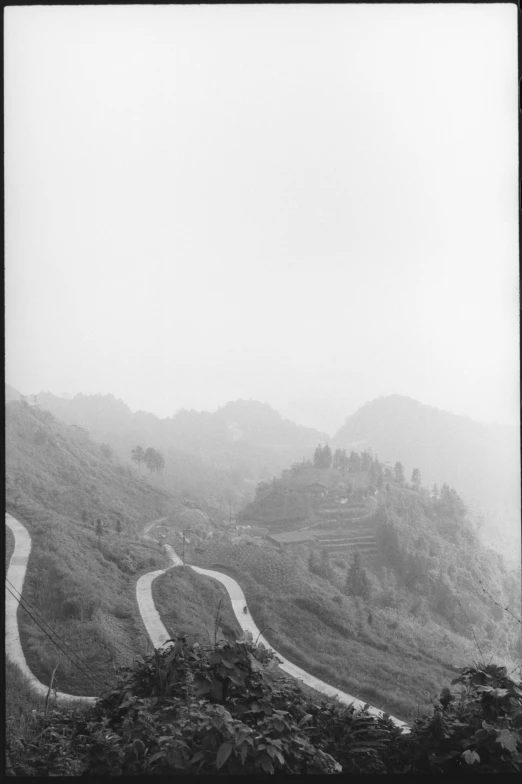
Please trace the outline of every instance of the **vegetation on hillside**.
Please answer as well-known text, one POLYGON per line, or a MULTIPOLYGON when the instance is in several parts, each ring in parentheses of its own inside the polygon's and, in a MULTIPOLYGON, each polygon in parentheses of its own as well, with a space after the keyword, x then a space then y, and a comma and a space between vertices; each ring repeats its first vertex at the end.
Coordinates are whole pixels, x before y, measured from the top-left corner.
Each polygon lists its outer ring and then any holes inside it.
POLYGON ((256 481, 270 477, 311 449, 314 442, 324 434, 283 419, 271 406, 254 401, 239 400, 229 403, 213 413, 181 410, 173 416, 162 419, 143 411, 133 412, 121 401, 110 395, 76 395, 71 401, 48 393, 41 393, 36 396, 39 405, 49 410, 63 421, 86 429, 94 440, 108 443, 121 460, 128 461, 137 444, 145 444, 163 456, 165 463, 159 483, 174 494, 189 494, 201 504, 210 504, 222 515, 228 513, 230 503, 236 511, 250 497, 256 481))
POLYGON ((447 483, 456 487, 476 519, 482 521, 482 535, 510 561, 518 558, 520 547, 520 449, 519 430, 514 426, 485 424, 422 404, 415 400, 401 395, 391 395, 368 402, 348 418, 332 440, 331 447, 362 450, 370 448, 385 461, 401 460, 407 477, 416 466, 427 485, 447 483))
POLYGON ((148 484, 89 439, 86 433, 57 421, 50 413, 22 402, 12 402, 6 408, 6 509, 28 528, 32 541, 22 604, 18 614, 22 645, 29 666, 42 683, 48 683, 54 667, 58 665, 55 677, 58 688, 73 694, 94 695, 114 680, 116 668, 128 663, 150 645, 135 600, 135 584, 138 576, 165 563, 165 558, 157 545, 137 538, 145 523, 167 514, 175 503, 165 492, 148 484))
POLYGON ((200 552, 190 551, 188 557, 199 563, 227 571, 241 583, 258 627, 270 627, 266 634, 272 644, 292 661, 338 687, 374 702, 380 699, 388 711, 409 721, 418 708, 426 708, 424 690, 435 690, 472 656, 498 657, 514 669, 522 653, 519 623, 503 607, 518 611, 520 574, 506 569, 499 555, 482 547, 457 491, 445 484, 433 492, 423 487, 417 472, 407 484, 400 466, 386 466, 368 451, 348 455, 339 449, 324 462, 324 447, 319 448, 312 461, 294 465, 279 478, 258 486, 255 500, 240 513, 241 523, 261 521, 273 530, 296 527, 315 519, 314 530, 334 526, 339 532, 350 530, 351 519, 362 513, 360 529, 371 531, 377 544, 374 556, 352 555, 350 550, 321 550, 321 543, 290 547, 279 553, 245 533, 241 543, 233 544, 225 538, 200 543, 200 552), (307 505, 313 511, 306 521, 295 513, 307 505), (322 522, 321 508, 330 509, 328 523, 322 522), (338 513, 336 525, 330 521, 338 513))
POLYGON ((122 672, 118 684, 95 707, 79 714, 67 709, 35 718, 38 735, 9 742, 9 756, 16 775, 103 775, 243 774, 434 773, 438 774, 517 773, 522 767, 522 684, 509 677, 503 667, 479 664, 465 669, 434 698, 432 716, 417 718, 410 734, 404 735, 391 721, 322 700, 310 700, 294 681, 275 677, 277 662, 269 651, 254 645, 252 639, 229 630, 223 639, 211 645, 189 644, 181 637, 165 650, 144 657, 122 672))

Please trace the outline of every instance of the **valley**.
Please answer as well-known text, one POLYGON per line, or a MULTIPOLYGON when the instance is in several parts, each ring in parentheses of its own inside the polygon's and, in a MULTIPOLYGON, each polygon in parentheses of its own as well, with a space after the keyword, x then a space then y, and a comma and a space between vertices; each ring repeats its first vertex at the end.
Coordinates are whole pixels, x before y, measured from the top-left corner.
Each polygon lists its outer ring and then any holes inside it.
MULTIPOLYGON (((278 474, 259 482, 234 511, 230 496, 205 498, 186 487, 174 493, 168 482, 168 454, 163 475, 142 475, 140 466, 124 463, 106 442, 97 445, 79 425, 65 424, 44 409, 15 400, 7 405, 7 510, 26 525, 33 541, 23 593, 27 601, 107 686, 116 682, 119 672, 150 648, 150 637, 160 643, 183 634, 189 645, 207 646, 216 636, 216 615, 228 629, 254 628, 284 660, 287 674, 308 673, 308 687, 323 682, 325 693, 347 694, 411 725, 418 716, 432 711, 431 696, 476 656, 499 658, 515 673, 521 646, 519 626, 500 606, 517 607, 520 574, 506 567, 501 556, 484 547, 459 495, 447 483, 438 491, 406 481, 400 470, 380 461, 369 449, 359 453, 319 446, 278 474), (239 584, 249 612, 244 618, 221 583, 239 584), (168 570, 168 554, 188 565, 168 570)), ((29 670, 45 685, 55 667, 58 691, 95 697, 100 683, 76 669, 26 613, 18 611, 20 638, 29 670)), ((6 565, 14 543, 7 532, 6 565)))

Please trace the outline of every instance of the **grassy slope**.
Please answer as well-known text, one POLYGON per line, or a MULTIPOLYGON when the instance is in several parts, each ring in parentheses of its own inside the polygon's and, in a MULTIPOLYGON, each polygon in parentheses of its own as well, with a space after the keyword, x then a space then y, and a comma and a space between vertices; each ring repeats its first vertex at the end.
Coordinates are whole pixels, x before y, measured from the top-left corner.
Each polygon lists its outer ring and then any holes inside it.
MULTIPOLYGON (((230 627, 240 631, 232 609, 228 594, 221 584, 197 574, 190 569, 175 568, 157 578, 153 583, 153 596, 156 606, 167 629, 174 636, 185 633, 189 642, 197 642, 202 646, 214 641, 214 628, 218 607, 222 622, 230 627)), ((222 639, 220 633, 217 639, 222 639)))
POLYGON ((413 616, 408 606, 381 607, 344 596, 341 591, 343 572, 336 569, 332 583, 308 572, 306 550, 280 553, 264 545, 207 543, 197 562, 228 573, 238 580, 244 591, 253 617, 275 648, 292 661, 320 678, 407 721, 411 721, 419 709, 425 710, 430 706, 426 691, 433 695, 454 676, 456 666, 468 663, 477 653, 474 641, 455 634, 429 618, 413 616), (372 612, 371 624, 368 618, 370 608, 372 612))
MULTIPOLYGON (((82 433, 55 420, 45 412, 12 402, 7 408, 7 509, 27 526, 33 542, 23 596, 49 625, 100 676, 113 682, 116 667, 131 663, 133 658, 147 649, 149 643, 137 607, 134 589, 139 575, 164 564, 164 556, 156 546, 138 540, 136 534, 143 524, 168 512, 170 500, 166 494, 152 487, 115 461, 104 459, 102 451, 82 433), (99 540, 93 523, 99 516, 103 521, 103 534, 99 540), (116 534, 116 516, 121 518, 122 534, 116 534), (83 510, 88 520, 81 520, 83 510)), ((29 666, 42 682, 47 683, 54 665, 58 662, 57 680, 59 689, 75 694, 97 694, 101 688, 63 655, 25 611, 19 608, 19 620, 23 647, 29 666)))

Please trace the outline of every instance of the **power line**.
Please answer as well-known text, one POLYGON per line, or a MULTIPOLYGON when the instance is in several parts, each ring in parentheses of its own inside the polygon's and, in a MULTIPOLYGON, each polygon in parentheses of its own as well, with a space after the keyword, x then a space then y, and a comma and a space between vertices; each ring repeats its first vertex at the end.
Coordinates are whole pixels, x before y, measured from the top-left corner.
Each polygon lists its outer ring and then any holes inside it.
MULTIPOLYGON (((42 623, 46 625, 60 642, 67 648, 86 669, 91 671, 95 679, 99 681, 100 685, 110 686, 110 684, 106 681, 85 661, 71 648, 68 644, 51 626, 42 616, 34 606, 25 598, 24 598, 11 582, 6 577, 6 580, 19 595, 18 601, 26 604, 42 623)), ((27 608, 22 605, 25 610, 27 608)))
MULTIPOLYGON (((98 676, 94 676, 85 670, 76 662, 70 656, 51 636, 47 631, 27 608, 24 603, 25 599, 20 599, 10 590, 9 586, 5 586, 9 592, 43 632, 63 654, 76 668, 80 672, 99 687, 107 686, 109 685, 98 679, 98 676)), ((60 639, 54 631, 52 632, 60 639)), ((73 652, 76 657, 78 655, 73 652)), ((88 667, 87 663, 85 666, 88 667)))
POLYGON ((78 665, 78 663, 72 660, 68 653, 56 642, 28 609, 13 593, 7 585, 7 589, 36 624, 61 652, 65 657, 69 659, 76 668, 79 671, 97 686, 99 687, 104 685, 101 681, 96 682, 96 679, 88 672, 78 665))

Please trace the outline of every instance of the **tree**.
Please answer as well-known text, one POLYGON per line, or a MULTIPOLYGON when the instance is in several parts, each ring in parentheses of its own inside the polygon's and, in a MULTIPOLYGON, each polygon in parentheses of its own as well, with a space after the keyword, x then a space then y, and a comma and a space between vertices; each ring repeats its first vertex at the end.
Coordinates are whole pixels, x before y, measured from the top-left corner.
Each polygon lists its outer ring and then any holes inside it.
POLYGON ((332 455, 330 447, 326 444, 323 449, 320 444, 319 444, 314 453, 314 468, 330 468, 332 464, 332 455))
POLYGON ((324 549, 321 551, 320 572, 321 576, 326 579, 330 579, 333 575, 333 571, 330 562, 328 550, 324 549))
POLYGON ((96 523, 96 534, 98 538, 98 544, 100 545, 101 541, 101 537, 103 534, 102 520, 99 518, 97 518, 96 523))
POLYGON ((349 470, 352 472, 357 472, 361 470, 361 459, 358 453, 351 451, 349 462, 349 470))
POLYGON ((332 466, 332 453, 330 448, 328 444, 326 444, 322 452, 322 467, 328 469, 332 466))
POLYGON ((119 518, 117 518, 116 525, 116 530, 118 534, 121 534, 122 526, 121 519, 119 518))
POLYGON ((131 459, 138 464, 139 470, 141 474, 141 463, 145 462, 145 453, 142 447, 138 444, 131 452, 131 459))
POLYGON ((112 460, 113 455, 113 451, 109 443, 102 443, 100 448, 103 455, 107 460, 112 460))
POLYGON ((420 489, 421 483, 421 476, 420 472, 418 468, 414 468, 412 474, 411 478, 411 482, 414 486, 417 491, 420 489))
POLYGON ((439 492, 437 484, 434 484, 432 490, 432 497, 437 500, 439 497, 439 492))
POLYGON ((316 550, 312 549, 309 554, 308 565, 309 571, 314 574, 319 574, 320 562, 318 554, 316 550))
POLYGON ((365 600, 369 599, 370 595, 370 584, 365 570, 362 564, 360 554, 356 552, 352 563, 347 573, 345 592, 349 595, 354 597, 359 596, 365 600))
POLYGON ((361 466, 362 470, 366 471, 370 471, 373 461, 372 455, 370 450, 364 450, 361 455, 361 466))
POLYGON ((401 462, 397 461, 395 464, 394 468, 395 478, 398 483, 403 484, 405 483, 404 467, 401 462))
POLYGON ((384 481, 384 474, 382 466, 380 462, 376 458, 372 464, 370 470, 370 478, 371 482, 377 489, 381 489, 383 485, 384 481))
POLYGON ((164 459, 162 455, 152 447, 150 447, 145 451, 145 455, 144 457, 146 465, 150 472, 154 472, 159 473, 159 471, 163 469, 164 465, 164 459))
POLYGON ((348 458, 344 449, 337 448, 333 456, 333 460, 332 465, 333 469, 338 471, 344 474, 346 472, 348 465, 348 458))

